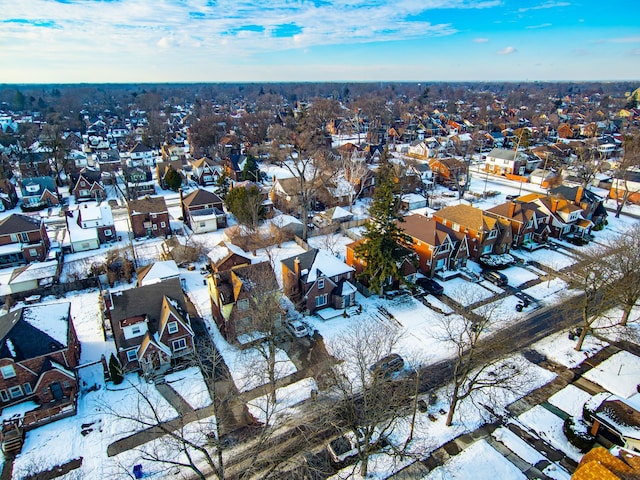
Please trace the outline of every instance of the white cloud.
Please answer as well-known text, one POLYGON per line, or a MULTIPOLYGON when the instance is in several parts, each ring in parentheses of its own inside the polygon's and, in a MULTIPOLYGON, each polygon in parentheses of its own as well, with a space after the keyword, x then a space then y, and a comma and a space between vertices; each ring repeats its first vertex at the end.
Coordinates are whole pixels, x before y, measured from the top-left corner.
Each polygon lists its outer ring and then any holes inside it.
POLYGON ((489 42, 489 39, 487 38, 476 38, 472 41, 474 41, 474 43, 485 43, 489 42))
POLYGON ((552 24, 550 23, 543 23, 543 24, 527 26, 527 27, 524 28, 530 29, 534 29, 547 28, 552 26, 552 24))
POLYGON ((548 9, 551 8, 566 7, 572 5, 568 2, 547 2, 540 5, 535 6, 531 7, 523 7, 517 10, 521 13, 532 10, 548 9))
POLYGON ((508 46, 503 49, 496 52, 499 55, 508 55, 516 52, 517 51, 514 47, 510 46, 508 46))

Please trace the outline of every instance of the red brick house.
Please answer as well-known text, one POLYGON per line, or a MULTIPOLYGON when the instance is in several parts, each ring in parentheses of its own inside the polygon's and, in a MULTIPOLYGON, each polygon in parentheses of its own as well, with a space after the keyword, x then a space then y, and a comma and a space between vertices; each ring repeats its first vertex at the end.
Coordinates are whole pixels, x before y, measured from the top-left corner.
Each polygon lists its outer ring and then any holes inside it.
POLYGON ((228 270, 236 266, 243 265, 247 265, 252 263, 252 256, 232 243, 223 241, 218 244, 207 254, 210 266, 213 272, 228 270))
POLYGON ((136 238, 141 237, 151 236, 155 237, 160 236, 166 236, 171 234, 170 220, 167 206, 164 197, 146 197, 128 202, 128 211, 132 230, 136 238))
POLYGON ((12 209, 17 205, 19 199, 16 190, 15 186, 9 180, 5 178, 0 178, 0 211, 4 211, 12 209))
POLYGON ((33 401, 38 404, 39 417, 47 417, 47 410, 58 408, 62 405, 74 405, 78 386, 75 372, 80 356, 80 347, 70 314, 70 302, 22 307, 0 317, 0 406, 4 408, 11 405, 27 401, 33 401))
POLYGON ((433 219, 455 231, 462 233, 467 237, 469 253, 470 258, 477 260, 481 255, 508 253, 512 241, 510 231, 506 224, 501 224, 498 219, 485 214, 483 210, 469 205, 462 204, 445 207, 433 214, 433 219))
POLYGON ((218 271, 207 277, 207 281, 211 304, 213 317, 222 335, 229 341, 237 341, 240 336, 255 332, 252 312, 256 309, 260 308, 255 299, 267 294, 278 291, 279 287, 272 268, 270 262, 261 262, 253 264, 238 265, 225 270, 218 271))
POLYGON ((171 278, 167 280, 114 293, 110 292, 103 296, 104 306, 104 315, 108 319, 115 343, 119 360, 125 371, 141 370, 144 374, 152 376, 165 371, 180 358, 194 353, 194 336, 183 291, 178 278, 171 278))
POLYGON ((41 219, 34 217, 18 214, 13 214, 0 221, 0 266, 11 266, 38 261, 42 261, 46 259, 50 244, 44 223, 41 219))
POLYGON ((566 199, 559 195, 554 195, 548 196, 541 194, 532 193, 516 199, 520 202, 530 202, 536 205, 544 214, 548 216, 549 236, 560 239, 569 236, 577 236, 581 237, 589 233, 594 224, 593 222, 585 217, 586 213, 580 205, 566 199))
POLYGON ((524 203, 517 201, 508 201, 484 211, 486 215, 508 222, 511 226, 512 246, 517 248, 521 247, 530 248, 534 248, 536 244, 542 245, 546 243, 550 230, 548 224, 549 217, 534 203, 524 203))
POLYGON ((93 200, 100 201, 106 199, 106 192, 104 187, 99 182, 90 180, 83 175, 81 173, 71 192, 73 194, 77 201, 88 200, 93 200))
POLYGON ((312 249, 301 254, 282 260, 282 274, 284 293, 302 310, 313 312, 323 308, 330 307, 337 309, 343 309, 355 304, 356 287, 351 283, 353 279, 354 268, 336 258, 317 249, 312 249))
POLYGON ((420 270, 425 276, 432 277, 438 272, 448 270, 456 270, 466 265, 469 254, 469 248, 468 239, 464 233, 457 232, 432 218, 421 215, 415 214, 404 217, 404 222, 399 225, 412 240, 411 248, 418 257, 420 270))

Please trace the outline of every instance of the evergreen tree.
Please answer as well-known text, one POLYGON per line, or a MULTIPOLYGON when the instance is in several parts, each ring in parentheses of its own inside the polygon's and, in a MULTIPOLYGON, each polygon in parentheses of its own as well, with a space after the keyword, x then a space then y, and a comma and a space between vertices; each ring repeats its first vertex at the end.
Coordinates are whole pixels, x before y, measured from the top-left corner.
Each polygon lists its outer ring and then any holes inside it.
POLYGON ((250 181, 258 183, 260 179, 261 173, 259 169, 259 166, 256 160, 252 155, 248 155, 240 175, 242 181, 250 181))
POLYGON ((166 173, 163 180, 167 188, 174 191, 178 191, 182 184, 182 178, 179 172, 172 168, 169 168, 166 173))
POLYGON ((108 366, 111 379, 115 385, 122 383, 123 379, 122 368, 117 358, 111 353, 108 366))
MULTIPOLYGON (((362 243, 356 247, 356 255, 364 261, 365 265, 361 277, 368 280, 370 290, 382 294, 383 289, 390 279, 402 279, 400 268, 402 258, 406 251, 404 246, 410 243, 410 239, 404 232, 399 224, 404 220, 399 213, 399 199, 395 173, 392 165, 384 160, 376 175, 376 189, 373 196, 373 201, 369 210, 370 220, 365 226, 365 232, 362 243)), ((386 161, 386 154, 382 158, 386 161)))
POLYGON ((218 179, 215 184, 216 190, 217 195, 223 200, 225 200, 229 192, 231 181, 227 173, 223 172, 221 176, 218 179))
POLYGON ((260 220, 264 219, 265 214, 265 210, 262 204, 263 200, 261 193, 257 187, 254 185, 248 188, 240 187, 232 188, 227 195, 225 199, 225 205, 229 211, 233 214, 239 223, 253 229, 257 228, 260 220))

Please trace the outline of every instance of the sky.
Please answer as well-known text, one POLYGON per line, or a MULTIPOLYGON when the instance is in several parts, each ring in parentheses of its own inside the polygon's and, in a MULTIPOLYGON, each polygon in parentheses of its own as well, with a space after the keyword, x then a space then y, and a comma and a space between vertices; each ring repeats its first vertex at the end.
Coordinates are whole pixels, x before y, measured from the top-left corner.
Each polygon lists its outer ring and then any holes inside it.
POLYGON ((260 82, 313 81, 522 81, 640 80, 640 23, 635 0, 398 0, 0 0, 0 83, 260 82))

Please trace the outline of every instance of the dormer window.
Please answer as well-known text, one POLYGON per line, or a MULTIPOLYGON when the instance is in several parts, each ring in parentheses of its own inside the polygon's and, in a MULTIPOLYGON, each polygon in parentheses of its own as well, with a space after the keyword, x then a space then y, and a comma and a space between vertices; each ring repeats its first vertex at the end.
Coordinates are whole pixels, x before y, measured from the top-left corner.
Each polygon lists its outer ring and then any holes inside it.
POLYGON ((168 323, 167 328, 169 334, 174 334, 178 332, 178 323, 175 321, 168 323))

